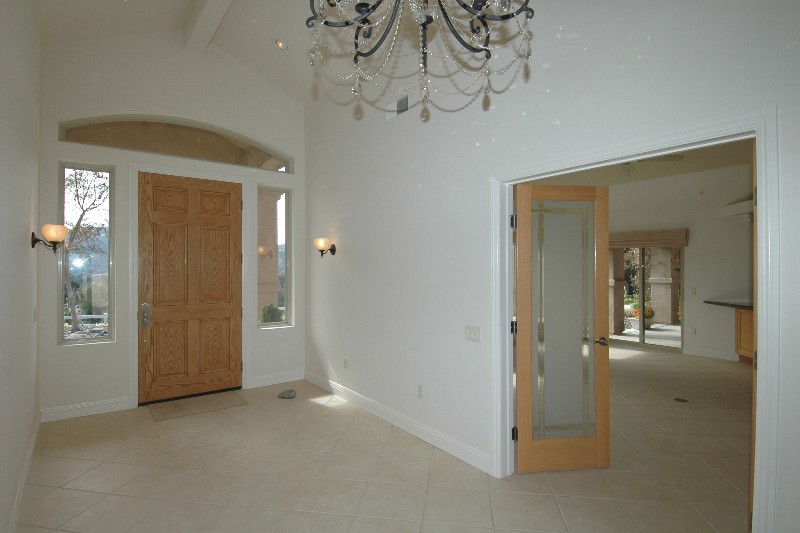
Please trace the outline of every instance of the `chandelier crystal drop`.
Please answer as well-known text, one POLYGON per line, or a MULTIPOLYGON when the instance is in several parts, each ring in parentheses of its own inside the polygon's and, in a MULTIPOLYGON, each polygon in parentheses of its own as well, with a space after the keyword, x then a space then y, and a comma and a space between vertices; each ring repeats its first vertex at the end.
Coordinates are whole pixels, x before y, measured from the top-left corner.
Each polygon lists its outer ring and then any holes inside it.
POLYGON ((310 0, 311 15, 305 22, 311 33, 310 65, 323 70, 324 75, 336 85, 349 86, 354 98, 381 107, 380 102, 389 102, 405 95, 419 95, 416 104, 429 105, 448 111, 462 109, 484 94, 502 92, 512 84, 517 72, 531 57, 533 36, 528 24, 535 14, 525 0, 310 0), (447 104, 435 103, 446 97, 447 104))

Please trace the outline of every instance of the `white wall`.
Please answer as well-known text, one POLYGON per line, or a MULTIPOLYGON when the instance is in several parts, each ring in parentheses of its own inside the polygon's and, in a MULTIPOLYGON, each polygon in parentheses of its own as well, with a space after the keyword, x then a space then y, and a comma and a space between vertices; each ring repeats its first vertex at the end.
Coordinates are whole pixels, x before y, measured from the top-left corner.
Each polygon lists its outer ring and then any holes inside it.
MULTIPOLYGON (((265 330, 257 329, 256 277, 256 190, 259 185, 291 189, 294 200, 294 247, 305 244, 304 131, 302 107, 213 45, 202 56, 183 53, 181 33, 162 33, 107 40, 93 40, 45 47, 43 73, 41 177, 40 206, 42 216, 53 220, 58 214, 58 162, 114 166, 113 211, 116 338, 113 343, 58 346, 57 342, 60 319, 55 261, 40 261, 39 305, 42 310, 39 328, 41 408, 45 421, 136 406, 136 217, 137 170, 145 168, 202 177, 237 181, 244 184, 243 248, 244 252, 244 387, 248 387, 301 378, 304 366, 305 308, 304 275, 295 277, 296 319, 294 327, 265 330), (59 122, 108 115, 154 115, 195 121, 234 132, 283 154, 293 161, 293 174, 262 171, 236 166, 68 143, 58 141, 59 122)), ((302 254, 294 264, 301 273, 305 267, 302 254)))
POLYGON ((37 214, 37 187, 39 144, 39 114, 41 74, 41 56, 40 31, 35 4, 24 0, 0 2, 0 125, 0 224, 4 229, 0 234, 0 293, 2 297, 0 312, 0 446, 0 530, 13 531, 21 502, 21 485, 39 422, 37 380, 37 362, 35 310, 36 294, 36 266, 39 259, 48 261, 47 250, 30 248, 30 232, 40 226, 37 214))
POLYGON ((390 410, 445 435, 477 466, 492 453, 491 338, 506 331, 492 331, 491 176, 621 146, 761 110, 777 108, 780 186, 780 241, 770 245, 780 249, 780 336, 781 352, 759 355, 779 360, 781 375, 778 402, 780 413, 775 531, 791 531, 800 520, 795 500, 800 491, 800 419, 792 414, 800 403, 800 359, 795 355, 800 339, 794 307, 800 292, 800 280, 792 274, 800 268, 799 213, 795 206, 800 195, 800 152, 792 148, 800 144, 800 47, 796 25, 800 17, 800 5, 795 0, 755 3, 743 0, 655 3, 617 0, 608 3, 543 1, 537 4, 531 81, 493 98, 493 110, 484 113, 479 106, 451 115, 432 110, 431 121, 421 124, 417 108, 387 124, 382 113, 367 109, 361 121, 354 120, 352 107, 340 107, 323 98, 306 112, 308 160, 308 231, 328 234, 339 248, 336 256, 308 262, 309 326, 306 367, 310 374, 342 384, 390 410), (464 325, 481 327, 481 343, 464 341, 464 325), (417 384, 425 384, 425 399, 417 400, 417 384), (349 369, 342 368, 343 355, 351 357, 349 369))
POLYGON ((752 298, 752 260, 753 224, 746 216, 728 217, 720 215, 720 208, 749 196, 752 182, 751 166, 739 166, 630 183, 611 187, 609 196, 610 212, 610 231, 622 231, 679 228, 689 228, 689 244, 684 250, 684 301, 683 306, 684 354, 708 356, 734 360, 738 359, 734 344, 735 328, 733 308, 704 304, 703 300, 716 300, 736 298, 752 298), (694 327, 696 334, 690 334, 694 327))

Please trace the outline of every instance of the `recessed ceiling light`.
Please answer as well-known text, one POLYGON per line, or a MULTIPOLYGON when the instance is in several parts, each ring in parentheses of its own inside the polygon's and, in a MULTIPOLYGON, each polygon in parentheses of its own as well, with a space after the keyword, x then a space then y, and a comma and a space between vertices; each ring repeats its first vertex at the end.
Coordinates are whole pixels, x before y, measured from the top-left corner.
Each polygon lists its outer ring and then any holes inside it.
POLYGON ((279 39, 276 39, 275 43, 277 48, 280 50, 285 51, 288 49, 288 44, 283 41, 279 39))

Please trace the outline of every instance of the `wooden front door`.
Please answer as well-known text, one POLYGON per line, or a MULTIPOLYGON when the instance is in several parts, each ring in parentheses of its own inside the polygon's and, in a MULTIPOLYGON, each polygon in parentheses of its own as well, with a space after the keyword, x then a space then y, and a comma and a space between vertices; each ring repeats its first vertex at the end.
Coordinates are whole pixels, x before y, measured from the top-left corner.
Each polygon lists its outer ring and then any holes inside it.
POLYGON ((139 375, 138 404, 241 387, 242 360, 241 249, 241 184, 139 172, 139 332, 138 347, 139 375))
POLYGON ((606 187, 552 186, 524 184, 515 186, 516 236, 517 250, 516 305, 517 334, 515 341, 517 453, 517 472, 525 472, 603 467, 610 465, 610 440, 608 334, 608 191, 606 187))

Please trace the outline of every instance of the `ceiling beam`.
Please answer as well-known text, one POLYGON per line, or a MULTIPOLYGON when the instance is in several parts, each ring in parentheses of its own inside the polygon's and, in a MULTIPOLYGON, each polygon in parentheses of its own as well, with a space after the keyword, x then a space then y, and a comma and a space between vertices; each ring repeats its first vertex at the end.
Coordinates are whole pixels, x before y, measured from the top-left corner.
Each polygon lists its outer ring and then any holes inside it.
POLYGON ((186 21, 183 32, 184 38, 184 50, 190 53, 199 54, 203 53, 211 41, 233 0, 202 0, 204 1, 195 2, 194 7, 186 21))

